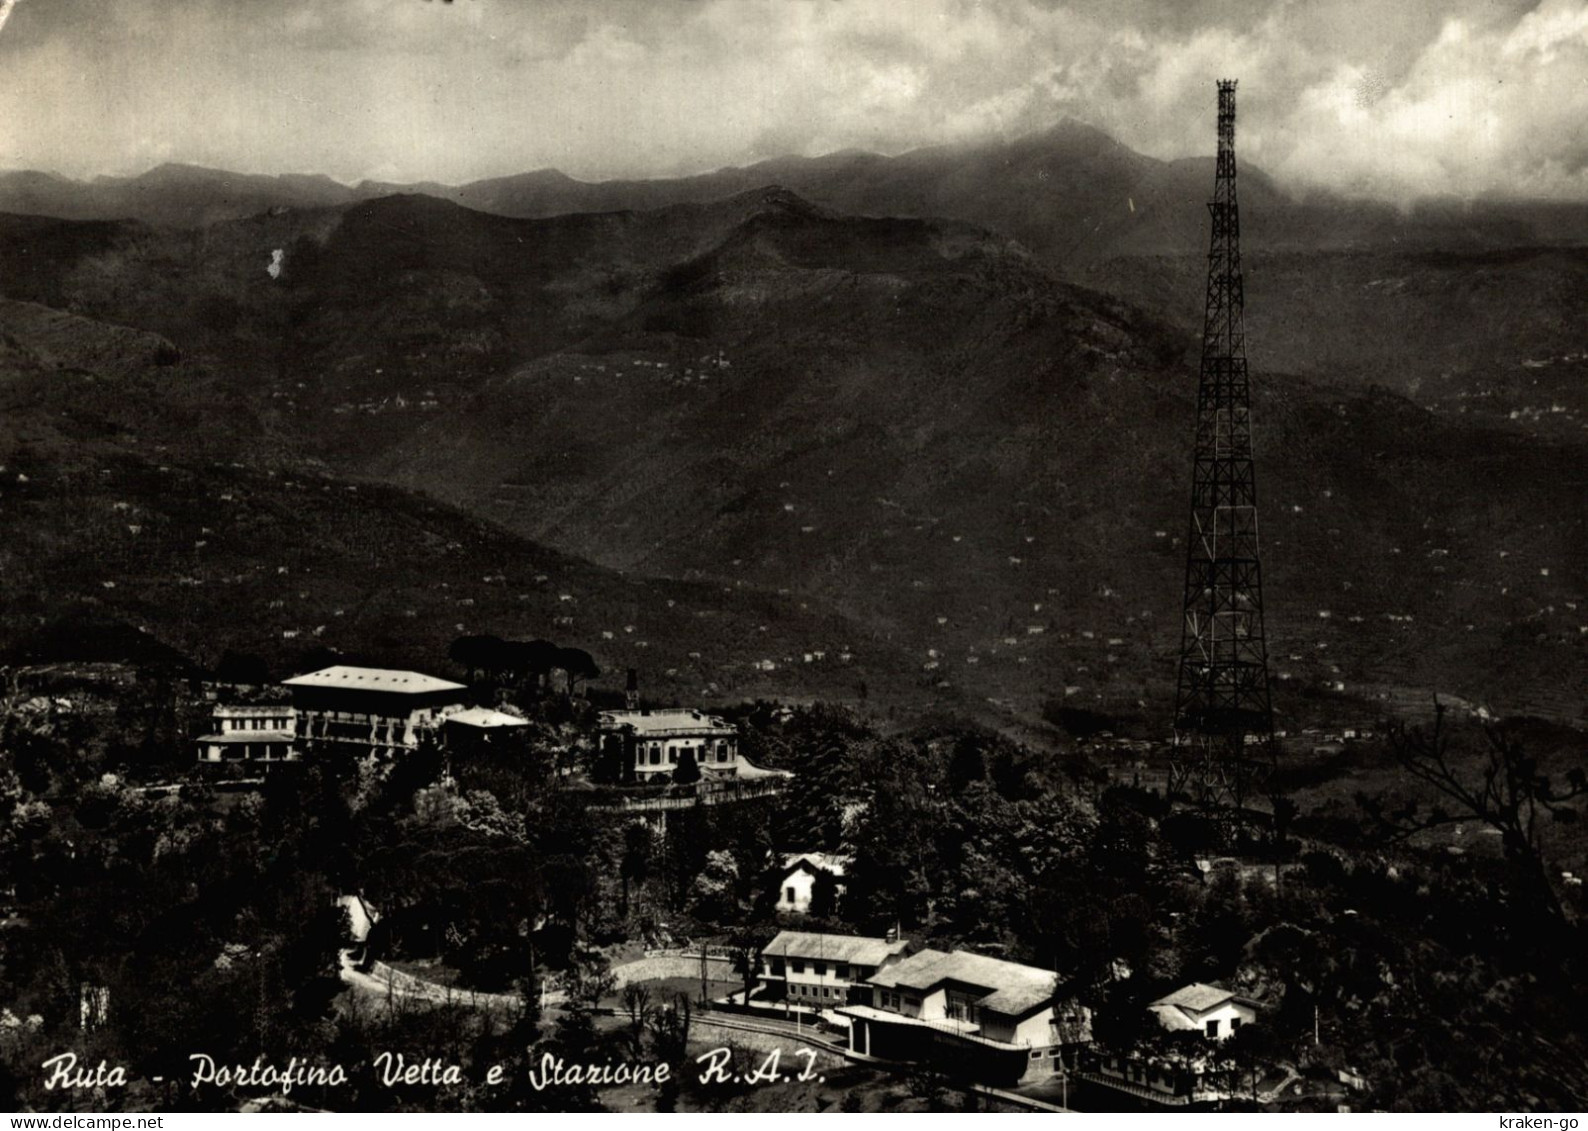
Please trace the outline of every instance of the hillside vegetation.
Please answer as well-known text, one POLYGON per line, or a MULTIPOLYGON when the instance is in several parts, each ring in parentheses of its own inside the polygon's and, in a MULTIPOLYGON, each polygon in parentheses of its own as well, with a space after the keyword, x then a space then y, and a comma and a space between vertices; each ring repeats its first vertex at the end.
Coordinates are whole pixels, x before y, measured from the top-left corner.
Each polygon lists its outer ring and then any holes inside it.
MULTIPOLYGON (((607 666, 693 673, 685 686, 892 689, 960 702, 1010 723, 1037 724, 1052 701, 1088 706, 1158 734, 1177 647, 1201 257, 1116 257, 1064 280, 1005 233, 951 220, 851 216, 772 186, 712 201, 534 219, 488 215, 420 194, 270 213, 192 230, 9 217, 0 222, 0 275, 8 298, 74 312, 80 323, 13 303, 5 315, 21 388, 49 387, 38 411, 63 445, 98 435, 171 467, 240 463, 239 473, 359 492, 359 509, 420 506, 423 525, 475 516, 509 554, 509 532, 604 570, 667 578, 793 618, 783 629, 755 615, 732 640, 651 618, 655 602, 636 595, 576 615, 607 666), (102 324, 156 333, 181 356, 133 373, 94 360, 116 334, 102 324), (373 479, 459 507, 434 513, 407 494, 374 495, 373 479), (666 636, 689 664, 651 652, 666 636)), ((1272 658, 1284 720, 1373 717, 1445 693, 1506 710, 1580 721, 1588 631, 1581 506, 1583 449, 1569 312, 1582 260, 1576 251, 1489 252, 1469 250, 1366 253, 1253 250, 1248 291, 1272 658), (1409 327, 1427 348, 1403 350, 1409 327)), ((1158 166, 1071 129, 1021 150, 1034 162, 1073 157, 1067 176, 1096 181, 1104 167, 1167 177, 1158 166)), ((443 561, 402 560, 382 587, 464 584, 443 561)), ((847 154, 822 165, 857 194, 872 159, 847 154)), ((879 186, 869 210, 949 209, 942 194, 912 203, 879 186)), ((1283 206, 1257 176, 1247 199, 1259 229, 1283 206)), ((470 560, 465 574, 520 579, 548 572, 470 560)), ((322 613, 270 631, 342 632, 322 613)), ((343 546, 331 511, 306 545, 343 546)), ((497 630, 484 612, 436 622, 476 629, 497 630)), ((930 170, 960 153, 915 155, 930 170)), ((1292 238, 1328 242, 1327 226, 1292 238)), ((548 603, 541 621, 574 615, 548 603)))

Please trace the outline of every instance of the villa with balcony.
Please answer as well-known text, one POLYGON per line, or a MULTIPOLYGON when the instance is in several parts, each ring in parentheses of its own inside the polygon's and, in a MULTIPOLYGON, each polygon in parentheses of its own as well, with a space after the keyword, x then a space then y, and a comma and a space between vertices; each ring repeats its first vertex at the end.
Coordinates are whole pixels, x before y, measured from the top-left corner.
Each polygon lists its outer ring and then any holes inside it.
POLYGON ((197 759, 200 764, 246 763, 261 764, 296 761, 299 755, 294 746, 294 713, 291 705, 281 704, 216 705, 212 713, 213 731, 196 739, 197 759))
POLYGON ((738 753, 738 730, 721 718, 691 708, 633 709, 602 712, 600 719, 599 743, 621 768, 621 781, 642 783, 669 781, 684 756, 692 757, 705 779, 789 777, 786 772, 757 768, 738 753))

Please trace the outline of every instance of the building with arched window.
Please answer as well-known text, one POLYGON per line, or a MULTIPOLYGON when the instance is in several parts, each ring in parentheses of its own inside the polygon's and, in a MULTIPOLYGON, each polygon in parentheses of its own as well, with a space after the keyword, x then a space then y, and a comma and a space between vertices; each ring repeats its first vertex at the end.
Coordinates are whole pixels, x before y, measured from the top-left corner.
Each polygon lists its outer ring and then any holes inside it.
POLYGON ((704 777, 737 777, 748 767, 738 754, 738 732, 721 718, 693 709, 674 708, 609 711, 600 715, 600 740, 603 751, 619 759, 623 780, 639 781, 669 780, 687 751, 700 768, 704 777))

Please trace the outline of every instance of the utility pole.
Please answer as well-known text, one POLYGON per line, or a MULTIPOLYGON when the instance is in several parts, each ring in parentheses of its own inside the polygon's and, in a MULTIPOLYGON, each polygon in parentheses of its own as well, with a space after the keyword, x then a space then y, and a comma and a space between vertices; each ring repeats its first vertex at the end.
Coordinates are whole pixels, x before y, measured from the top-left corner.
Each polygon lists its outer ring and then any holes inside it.
POLYGON ((1209 204, 1211 233, 1196 419, 1195 450, 1183 603, 1183 626, 1174 722, 1175 754, 1169 788, 1208 808, 1228 803, 1238 809, 1273 759, 1273 729, 1263 612, 1248 374, 1244 332, 1244 287, 1241 267, 1235 149, 1236 80, 1218 81, 1217 161, 1213 199, 1209 204), (1248 745, 1257 745, 1265 757, 1261 762, 1248 754, 1248 745))

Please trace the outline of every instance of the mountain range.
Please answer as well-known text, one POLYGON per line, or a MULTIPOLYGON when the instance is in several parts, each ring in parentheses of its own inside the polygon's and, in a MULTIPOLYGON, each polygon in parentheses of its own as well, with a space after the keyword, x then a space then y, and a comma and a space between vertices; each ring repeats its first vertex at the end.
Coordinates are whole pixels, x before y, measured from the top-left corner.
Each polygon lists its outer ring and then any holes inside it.
MULTIPOLYGON (((364 181, 350 187, 320 175, 256 175, 168 163, 140 175, 78 181, 38 171, 0 172, 0 211, 83 220, 137 219, 157 226, 199 227, 279 209, 337 208, 391 195, 424 195, 479 211, 516 218, 658 209, 677 204, 710 202, 770 185, 781 185, 818 205, 853 215, 958 219, 1009 235, 1050 264, 1092 263, 1122 254, 1182 253, 1203 250, 1206 196, 1213 174, 1212 158, 1163 161, 1136 153, 1095 128, 1068 118, 1043 131, 1012 140, 922 148, 891 157, 853 150, 817 157, 785 157, 678 178, 584 182, 551 168, 453 185, 364 181)), ((1579 244, 1588 239, 1588 206, 1494 199, 1473 201, 1433 198, 1405 208, 1318 191, 1298 195, 1281 188, 1255 167, 1244 167, 1240 182, 1248 239, 1265 246, 1309 250, 1405 245, 1502 247, 1542 242, 1579 244)))
MULTIPOLYGON (((946 704, 1011 725, 1039 725, 1045 704, 1081 704, 1160 731, 1175 660, 1210 162, 1155 162, 1074 124, 1019 142, 902 155, 790 159, 678 181, 584 185, 550 172, 444 190, 166 171, 69 190, 52 180, 27 201, 39 215, 0 218, 0 385, 7 397, 0 517, 13 532, 0 563, 17 603, 0 625, 15 640, 65 612, 129 622, 200 657, 245 647, 284 663, 312 640, 386 657, 437 655, 464 630, 548 636, 589 648, 610 672, 637 665, 663 696, 853 697, 946 704), (102 218, 137 201, 140 219, 102 218)), ((1588 662, 1583 349, 1572 329, 1585 268, 1569 208, 1432 206, 1410 213, 1337 201, 1296 201, 1253 170, 1242 179, 1272 658, 1285 720, 1368 718, 1443 694, 1579 721, 1588 662)))

